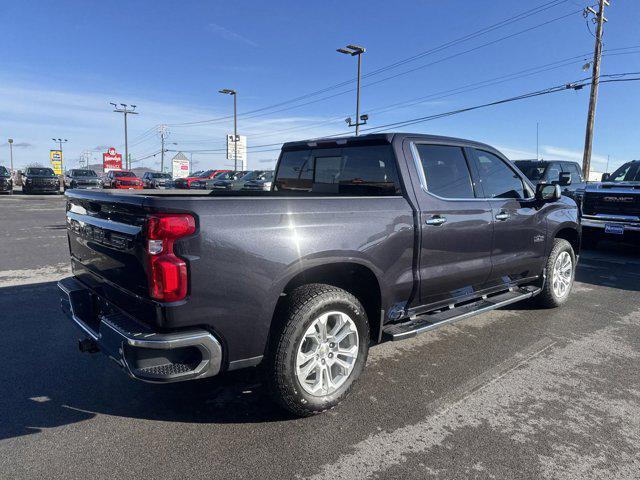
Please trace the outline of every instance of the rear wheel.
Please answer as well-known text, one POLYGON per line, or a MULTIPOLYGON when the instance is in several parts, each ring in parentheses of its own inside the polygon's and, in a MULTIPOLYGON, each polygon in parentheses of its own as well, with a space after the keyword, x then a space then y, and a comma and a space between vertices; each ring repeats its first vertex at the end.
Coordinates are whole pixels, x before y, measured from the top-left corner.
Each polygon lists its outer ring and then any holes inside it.
POLYGON ((566 303, 572 288, 575 277, 576 260, 574 251, 571 245, 567 240, 556 238, 554 241, 553 247, 547 261, 546 269, 547 277, 542 291, 536 298, 538 304, 543 307, 548 308, 553 308, 558 307, 566 303))
POLYGON ((369 339, 369 326, 364 308, 353 295, 337 287, 321 284, 309 284, 296 289, 288 297, 279 319, 279 325, 273 336, 268 361, 270 391, 275 401, 296 415, 306 416, 322 412, 335 407, 348 395, 355 380, 359 377, 367 358, 369 339))

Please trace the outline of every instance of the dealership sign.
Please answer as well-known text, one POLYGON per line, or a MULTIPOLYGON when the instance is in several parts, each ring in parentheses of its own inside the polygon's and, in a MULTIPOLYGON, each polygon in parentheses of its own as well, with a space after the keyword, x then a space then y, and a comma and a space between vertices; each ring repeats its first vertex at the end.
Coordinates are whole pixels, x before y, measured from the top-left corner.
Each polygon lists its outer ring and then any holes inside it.
POLYGON ((185 155, 180 152, 172 159, 172 176, 174 180, 180 178, 185 178, 189 176, 190 170, 190 164, 189 160, 185 155))
POLYGON ((56 175, 62 175, 62 150, 50 150, 50 162, 53 169, 56 175))
POLYGON ((247 137, 242 135, 235 136, 232 134, 227 134, 227 160, 235 162, 237 160, 239 170, 247 170, 246 166, 247 164, 247 137), (235 137, 236 141, 233 141, 235 137))
POLYGON ((103 153, 103 171, 108 172, 114 170, 122 170, 122 154, 116 153, 116 149, 112 147, 113 148, 109 148, 108 152, 103 153))

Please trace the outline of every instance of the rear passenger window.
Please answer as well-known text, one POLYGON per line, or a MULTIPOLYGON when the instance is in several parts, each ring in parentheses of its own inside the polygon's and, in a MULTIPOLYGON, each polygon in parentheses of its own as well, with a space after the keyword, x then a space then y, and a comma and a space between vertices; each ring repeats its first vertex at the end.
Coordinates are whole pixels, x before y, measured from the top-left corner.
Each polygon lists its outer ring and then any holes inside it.
POLYGON ((395 155, 390 145, 372 145, 337 148, 315 149, 296 151, 285 151, 282 155, 276 176, 275 189, 280 191, 285 190, 294 190, 320 194, 367 196, 401 195, 401 188, 396 166, 395 155))
POLYGON ((468 166, 462 148, 452 146, 417 144, 416 146, 425 176, 427 190, 431 193, 440 197, 453 199, 474 198, 475 196, 468 166))
POLYGON ((548 168, 547 176, 547 180, 549 183, 553 182, 557 182, 559 181, 560 173, 560 168, 559 164, 551 164, 548 168))
POLYGON ((571 175, 573 184, 574 183, 578 183, 582 182, 582 174, 577 165, 573 164, 574 163, 570 163, 568 164, 564 164, 563 167, 563 171, 565 172, 569 172, 571 175))
POLYGON ((524 187, 522 180, 504 161, 495 155, 481 150, 475 150, 478 160, 478 166, 480 179, 483 189, 485 198, 525 198, 524 187))

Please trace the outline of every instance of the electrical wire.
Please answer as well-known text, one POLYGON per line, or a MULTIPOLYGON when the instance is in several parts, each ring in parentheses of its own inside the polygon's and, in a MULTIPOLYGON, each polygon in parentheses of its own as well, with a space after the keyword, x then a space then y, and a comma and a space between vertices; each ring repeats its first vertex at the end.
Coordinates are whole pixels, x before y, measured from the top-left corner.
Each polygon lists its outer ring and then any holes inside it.
MULTIPOLYGON (((506 19, 472 33, 420 53, 378 69, 363 76, 363 78, 368 78, 400 66, 475 38, 547 10, 565 3, 569 0, 557 0, 552 2, 548 2, 506 19)), ((271 105, 238 114, 238 117, 245 118, 250 115, 262 112, 300 101, 354 83, 356 79, 350 79, 331 86, 271 105)), ((193 126, 220 122, 233 118, 232 114, 221 117, 197 121, 168 124, 173 127, 193 126)), ((508 38, 540 27, 583 11, 581 9, 543 23, 525 30, 525 31, 508 36, 508 38)), ((332 98, 338 95, 333 95, 325 98, 332 98)), ((351 89, 340 94, 348 93, 351 89)))

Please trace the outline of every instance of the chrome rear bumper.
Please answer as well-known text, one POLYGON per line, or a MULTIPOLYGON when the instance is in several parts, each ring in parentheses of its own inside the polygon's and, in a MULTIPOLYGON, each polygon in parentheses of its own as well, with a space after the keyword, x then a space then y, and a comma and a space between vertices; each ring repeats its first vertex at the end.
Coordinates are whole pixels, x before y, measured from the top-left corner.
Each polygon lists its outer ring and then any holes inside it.
POLYGON ((58 282, 61 294, 61 308, 74 322, 97 346, 100 350, 126 370, 131 377, 147 382, 164 383, 188 380, 213 376, 220 372, 222 361, 222 351, 220 343, 210 332, 202 329, 196 329, 167 333, 154 332, 138 323, 126 314, 104 300, 74 277, 69 277, 58 282))

